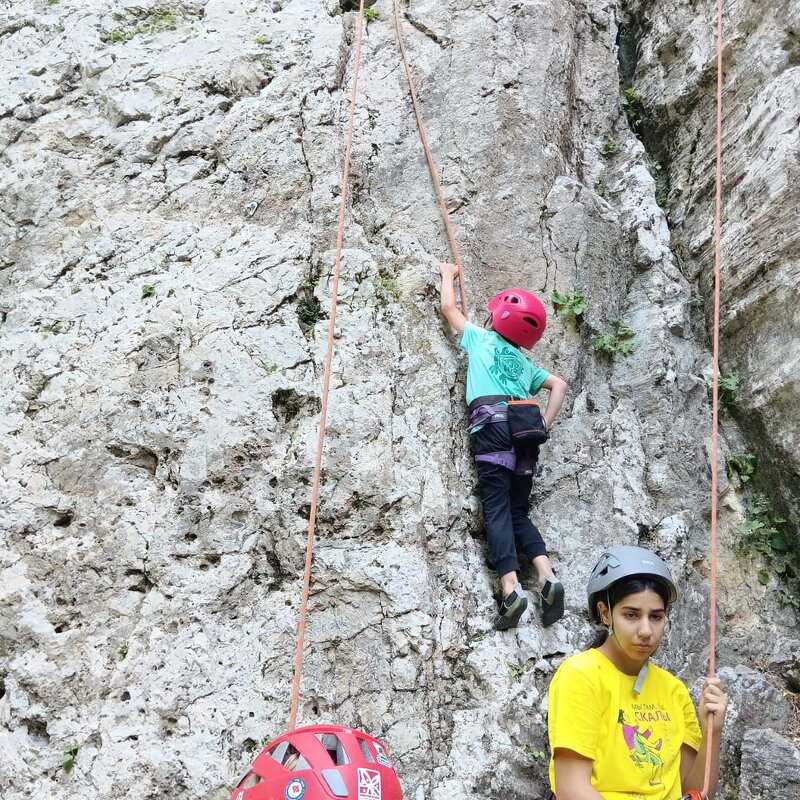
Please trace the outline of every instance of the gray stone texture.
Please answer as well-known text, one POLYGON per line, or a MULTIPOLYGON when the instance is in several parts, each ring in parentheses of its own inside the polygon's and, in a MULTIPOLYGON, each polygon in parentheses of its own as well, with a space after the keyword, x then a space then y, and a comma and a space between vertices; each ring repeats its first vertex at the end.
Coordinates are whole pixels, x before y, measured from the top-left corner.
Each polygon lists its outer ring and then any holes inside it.
POLYGON ((738 796, 739 800, 767 800, 800 797, 800 749, 785 738, 771 729, 751 729, 745 734, 742 748, 741 783, 738 796))
MULTIPOLYGON (((20 0, 0 4, 0 355, 0 780, 4 798, 225 798, 256 752, 286 725, 326 332, 355 19, 314 0, 184 0, 156 6, 151 0, 20 0), (71 772, 63 769, 65 747, 78 747, 71 772)), ((532 609, 515 632, 493 633, 495 577, 488 570, 463 406, 464 361, 438 312, 438 261, 449 253, 416 134, 386 0, 379 0, 364 45, 300 714, 301 722, 334 721, 363 728, 387 741, 409 799, 536 798, 546 794, 546 689, 556 664, 590 638, 582 587, 602 545, 628 543, 660 548, 683 589, 660 660, 691 684, 705 671, 710 423, 704 317, 691 302, 694 276, 678 268, 648 155, 619 110, 618 7, 604 2, 412 2, 404 23, 426 123, 464 260, 472 320, 482 322, 485 300, 507 284, 526 286, 548 301, 552 291, 584 290, 590 305, 581 327, 554 314, 534 359, 569 382, 569 395, 534 489, 533 510, 568 592, 564 622, 543 631, 532 609), (619 317, 635 332, 633 356, 606 360, 593 352, 592 340, 619 317), (612 160, 600 153, 609 136, 621 150, 612 160)), ((725 250, 732 261, 749 245, 753 271, 769 269, 769 291, 742 282, 725 290, 727 354, 741 348, 748 329, 772 350, 751 350, 753 400, 767 448, 789 438, 766 421, 781 400, 789 423, 794 374, 767 369, 768 358, 796 359, 789 337, 792 304, 758 328, 758 305, 797 287, 791 163, 792 129, 756 167, 743 154, 762 121, 770 143, 785 123, 798 86, 795 68, 763 94, 764 112, 732 111, 729 138, 741 149, 738 184, 731 183, 725 250)), ((750 729, 789 725, 790 709, 757 669, 797 675, 797 619, 733 548, 743 495, 722 471, 719 659, 749 680, 736 701, 750 710, 733 722, 723 775, 737 798, 740 753, 749 754, 750 729)), ((703 174, 686 174, 686 192, 699 198, 683 221, 694 255, 708 248, 709 63, 710 43, 699 32, 679 55, 703 131, 703 174)), ((766 15, 736 5, 740 61, 751 61, 747 24, 773 49, 785 41, 766 15)), ((637 68, 642 81, 667 80, 643 61, 637 68)), ((682 36, 689 27, 676 11, 663 20, 682 36)), ((682 10, 708 22, 709 5, 682 10)), ((729 421, 724 432, 733 442, 743 435, 729 421)))
MULTIPOLYGON (((725 200, 723 212, 721 306, 721 350, 723 371, 737 373, 742 383, 736 414, 750 447, 759 455, 760 469, 775 486, 775 494, 797 535, 800 507, 800 349, 795 346, 800 336, 800 310, 795 297, 800 278, 800 234, 796 212, 800 198, 800 130, 796 121, 800 99, 800 43, 797 26, 800 4, 795 0, 772 3, 725 3, 723 66, 723 189, 725 200)), ((669 179, 668 206, 674 236, 680 240, 686 274, 710 296, 714 252, 712 236, 716 102, 716 46, 713 4, 643 1, 629 4, 628 27, 637 40, 637 55, 630 58, 630 80, 643 94, 654 121, 648 134, 661 154, 669 179)), ((711 325, 711 305, 706 302, 707 324, 711 325)))

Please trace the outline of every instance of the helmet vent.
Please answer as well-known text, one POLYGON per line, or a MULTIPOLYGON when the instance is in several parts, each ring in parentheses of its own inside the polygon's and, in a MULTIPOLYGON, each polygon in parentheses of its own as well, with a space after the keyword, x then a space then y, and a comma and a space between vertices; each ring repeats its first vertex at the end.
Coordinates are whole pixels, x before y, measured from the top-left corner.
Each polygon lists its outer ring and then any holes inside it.
POLYGON ((530 317, 523 317, 523 321, 527 322, 529 324, 534 328, 538 328, 540 326, 539 325, 538 321, 530 317))
POLYGON ((335 766, 342 766, 350 763, 345 750, 336 734, 330 733, 320 733, 315 734, 327 752, 335 766))
POLYGON ((292 771, 305 770, 310 769, 309 763, 296 747, 288 742, 284 741, 270 752, 270 756, 286 769, 292 771))
POLYGON ((367 743, 364 739, 357 738, 358 743, 362 753, 366 761, 374 763, 375 759, 367 743))
POLYGON ((243 781, 238 784, 237 788, 242 789, 246 788, 250 788, 258 784, 262 781, 262 777, 254 772, 250 772, 243 781))

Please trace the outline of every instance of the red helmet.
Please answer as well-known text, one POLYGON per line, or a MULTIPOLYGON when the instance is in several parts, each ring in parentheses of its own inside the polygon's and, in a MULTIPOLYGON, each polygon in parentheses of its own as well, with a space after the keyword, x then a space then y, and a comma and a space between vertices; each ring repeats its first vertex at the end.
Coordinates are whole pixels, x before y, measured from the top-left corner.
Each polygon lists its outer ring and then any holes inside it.
POLYGON ((334 800, 339 797, 353 800, 402 800, 402 792, 400 784, 385 747, 380 741, 359 731, 335 725, 314 725, 296 729, 279 737, 268 745, 256 758, 248 771, 231 794, 231 800, 334 800))
POLYGON ((492 314, 492 328, 511 343, 529 350, 539 341, 545 331, 547 315, 544 306, 533 294, 521 289, 507 289, 496 294, 489 302, 487 308, 492 314))

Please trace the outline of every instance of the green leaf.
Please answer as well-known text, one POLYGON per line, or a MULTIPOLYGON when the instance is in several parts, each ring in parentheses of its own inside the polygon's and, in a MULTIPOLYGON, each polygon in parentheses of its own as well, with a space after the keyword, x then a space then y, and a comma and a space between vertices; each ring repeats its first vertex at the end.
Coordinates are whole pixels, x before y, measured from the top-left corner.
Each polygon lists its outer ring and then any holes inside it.
POLYGON ((764 570, 760 570, 758 573, 758 580, 760 584, 766 586, 769 582, 769 576, 768 572, 764 570))
POLYGON ((782 552, 788 551, 789 545, 785 536, 780 532, 774 529, 770 538, 770 544, 773 549, 782 552))
POLYGON ((551 300, 553 304, 556 309, 560 309, 567 304, 569 299, 568 295, 553 291, 551 296, 551 300))

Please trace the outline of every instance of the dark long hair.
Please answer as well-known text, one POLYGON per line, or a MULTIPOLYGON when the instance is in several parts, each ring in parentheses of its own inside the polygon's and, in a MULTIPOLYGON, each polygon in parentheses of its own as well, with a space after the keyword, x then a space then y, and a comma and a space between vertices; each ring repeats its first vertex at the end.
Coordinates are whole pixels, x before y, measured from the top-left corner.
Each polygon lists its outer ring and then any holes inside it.
MULTIPOLYGON (((610 612, 616 604, 626 596, 648 590, 653 590, 663 601, 666 610, 669 604, 669 588, 664 582, 648 575, 635 575, 620 580, 611 585, 606 591, 595 595, 593 599, 594 606, 592 613, 597 612, 597 602, 603 600, 607 605, 610 612)), ((587 649, 599 648, 608 638, 608 630, 604 627, 599 629, 587 649)))

